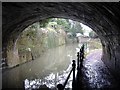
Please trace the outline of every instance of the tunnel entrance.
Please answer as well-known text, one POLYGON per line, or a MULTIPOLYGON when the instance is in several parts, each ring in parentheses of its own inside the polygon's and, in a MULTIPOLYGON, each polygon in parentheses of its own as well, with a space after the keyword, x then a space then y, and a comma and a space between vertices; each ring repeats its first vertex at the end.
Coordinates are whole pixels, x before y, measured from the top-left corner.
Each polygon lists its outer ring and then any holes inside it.
MULTIPOLYGON (((18 58, 15 52, 14 54, 13 51, 16 52, 14 47, 16 43, 15 43, 19 35, 25 28, 33 23, 38 21, 42 21, 50 17, 56 17, 70 19, 78 21, 88 26, 94 30, 98 35, 101 40, 102 45, 103 49, 103 55, 102 59, 111 72, 118 80, 119 82, 120 70, 119 72, 120 66, 119 62, 120 62, 119 58, 120 52, 120 45, 119 41, 120 35, 119 37, 120 31, 119 32, 120 26, 119 27, 120 20, 120 10, 118 9, 120 5, 119 3, 79 3, 75 2, 67 3, 56 3, 58 2, 48 3, 43 2, 41 3, 27 3, 29 2, 23 3, 17 3, 14 2, 10 3, 2 3, 2 9, 3 13, 2 14, 3 18, 2 23, 2 45, 3 43, 2 52, 2 59, 7 62, 8 62, 8 58, 7 53, 10 52, 13 56, 14 60, 18 58), (14 12, 9 12, 12 11, 14 12)), ((11 66, 11 68, 13 63, 11 60, 8 66, 11 66)), ((15 61, 14 64, 16 63, 15 61)))
MULTIPOLYGON (((4 72, 3 75, 3 88, 11 88, 22 87, 21 82, 25 83, 24 84, 24 88, 27 90, 28 89, 36 89, 41 88, 45 86, 49 88, 56 88, 57 84, 62 83, 65 81, 66 77, 70 71, 71 65, 70 65, 72 60, 76 60, 77 62, 77 52, 79 52, 80 48, 84 43, 85 47, 85 53, 86 57, 90 53, 97 49, 101 51, 98 54, 102 54, 102 46, 97 34, 90 28, 83 24, 79 22, 68 19, 56 18, 49 18, 42 22, 37 22, 29 26, 20 34, 15 43, 14 50, 18 59, 19 60, 15 61, 14 62, 14 58, 9 56, 11 53, 8 52, 9 59, 7 60, 13 60, 13 65, 11 66, 19 66, 4 72), (12 77, 13 79, 12 73, 13 75, 19 78, 17 78, 11 81, 12 77), (17 85, 14 84, 18 83, 17 84, 17 85), (26 68, 24 69, 21 68, 26 68), (18 75, 20 74, 21 76, 18 75), (7 85, 5 84, 8 83, 7 85)), ((71 78, 68 83, 66 88, 72 88, 72 86, 71 82, 72 78, 71 78)), ((101 58, 97 58, 95 59, 99 59, 101 58)), ((9 66, 9 61, 8 64, 9 66)))
MULTIPOLYGON (((7 52, 7 62, 4 62, 3 66, 6 67, 5 65, 8 65, 8 68, 10 67, 14 67, 26 62, 33 60, 41 56, 43 52, 44 52, 49 49, 57 47, 64 45, 73 44, 77 44, 78 42, 78 48, 75 48, 79 50, 80 47, 83 43, 85 46, 85 48, 86 54, 90 52, 91 50, 98 49, 102 49, 102 47, 100 39, 99 39, 97 34, 93 31, 92 30, 92 29, 85 25, 76 21, 73 21, 69 19, 55 18, 51 18, 47 19, 42 22, 37 22, 33 24, 28 27, 20 34, 16 40, 16 41, 13 47, 14 49, 7 52)), ((11 46, 12 46, 12 44, 8 45, 11 46)))

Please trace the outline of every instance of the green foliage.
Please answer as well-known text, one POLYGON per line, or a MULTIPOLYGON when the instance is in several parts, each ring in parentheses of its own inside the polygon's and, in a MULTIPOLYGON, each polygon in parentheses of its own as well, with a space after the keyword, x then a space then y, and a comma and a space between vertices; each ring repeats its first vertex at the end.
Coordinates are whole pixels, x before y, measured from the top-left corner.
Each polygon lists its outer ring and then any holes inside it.
POLYGON ((66 31, 66 30, 70 29, 70 23, 68 19, 55 18, 52 18, 50 22, 48 23, 52 25, 52 28, 53 26, 55 30, 62 28, 63 29, 66 31))
POLYGON ((83 34, 83 31, 81 26, 79 22, 75 22, 75 26, 73 27, 76 29, 74 29, 76 33, 80 33, 83 34))
POLYGON ((89 34, 89 37, 94 38, 98 37, 98 35, 93 31, 92 30, 89 34))
MULTIPOLYGON (((48 43, 48 47, 56 46, 58 46, 53 44, 56 43, 60 40, 58 39, 59 40, 55 40, 53 39, 58 37, 60 32, 59 30, 62 30, 66 32, 66 35, 68 32, 70 36, 67 36, 72 39, 76 38, 76 33, 80 33, 83 34, 83 31, 81 26, 79 22, 72 21, 68 19, 54 18, 48 18, 50 19, 46 19, 39 22, 37 22, 31 25, 27 28, 26 29, 23 34, 23 36, 25 36, 32 42, 28 43, 31 48, 36 45, 37 45, 37 43, 41 42, 41 44, 44 43, 48 43), (39 35, 43 35, 39 37, 39 40, 37 40, 38 36, 37 37, 38 31, 41 27, 42 28, 48 27, 51 26, 50 28, 53 28, 49 30, 53 30, 53 32, 51 31, 49 31, 49 36, 48 34, 46 38, 48 39, 46 41, 42 40, 45 38, 41 30, 41 34, 39 35), (57 34, 55 33, 56 31, 57 33, 57 34)), ((46 29, 47 31, 47 28, 46 29)))
POLYGON ((65 28, 63 29, 70 29, 70 23, 68 19, 62 19, 58 18, 57 20, 57 24, 62 26, 63 27, 65 28))
POLYGON ((35 23, 31 25, 27 28, 24 31, 21 35, 21 39, 19 40, 18 51, 21 52, 27 52, 29 49, 30 47, 30 50, 34 57, 36 57, 40 55, 41 53, 47 49, 56 47, 62 45, 66 44, 64 43, 74 42, 76 37, 76 33, 80 33, 82 34, 84 33, 82 28, 79 22, 76 22, 68 19, 54 18, 48 18, 50 19, 46 19, 35 23))
MULTIPOLYGON (((50 19, 46 19, 39 22, 35 23, 28 28, 29 29, 32 31, 28 31, 27 36, 28 36, 32 39, 34 39, 36 35, 38 27, 39 28, 44 28, 48 26, 49 25, 58 32, 59 29, 61 28, 62 29, 67 33, 71 33, 72 37, 76 38, 74 37, 76 37, 76 33, 80 33, 83 34, 84 33, 82 28, 79 22, 71 21, 68 19, 54 18, 48 18, 50 19)), ((90 35, 92 35, 91 32, 90 35)))
POLYGON ((36 23, 30 26, 24 31, 23 35, 28 37, 30 39, 35 39, 37 34, 37 24, 36 23))
POLYGON ((51 20, 51 18, 49 18, 44 20, 43 20, 39 22, 40 28, 45 28, 51 20))
POLYGON ((82 28, 79 22, 75 22, 74 20, 74 23, 72 27, 73 28, 70 28, 69 32, 71 33, 73 37, 76 37, 76 33, 80 33, 83 34, 84 33, 82 28))
POLYGON ((54 18, 52 18, 49 23, 52 27, 56 30, 60 28, 62 29, 67 33, 71 33, 72 35, 72 37, 76 37, 76 33, 80 33, 83 34, 84 33, 81 26, 79 22, 73 21, 71 21, 68 19, 54 18), (72 25, 72 23, 73 23, 73 24, 72 25))

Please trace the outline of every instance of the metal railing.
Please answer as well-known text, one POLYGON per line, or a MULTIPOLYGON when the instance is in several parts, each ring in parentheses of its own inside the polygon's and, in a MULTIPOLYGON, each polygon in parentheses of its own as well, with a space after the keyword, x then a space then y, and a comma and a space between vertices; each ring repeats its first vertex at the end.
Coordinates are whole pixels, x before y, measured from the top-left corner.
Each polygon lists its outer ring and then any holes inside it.
POLYGON ((80 49, 80 50, 77 54, 77 74, 75 78, 75 74, 76 64, 75 60, 71 61, 74 62, 72 64, 72 68, 68 76, 67 77, 67 78, 64 84, 62 85, 63 84, 58 84, 57 86, 58 90, 64 90, 67 83, 69 79, 72 72, 73 72, 73 76, 72 85, 72 90, 76 90, 77 87, 77 90, 80 86, 81 82, 81 70, 83 66, 84 52, 84 44, 83 44, 80 49))
POLYGON ((64 90, 67 83, 69 79, 72 72, 73 70, 73 76, 72 87, 74 87, 75 83, 75 69, 76 67, 75 60, 71 61, 73 62, 71 71, 70 71, 69 75, 68 75, 66 80, 64 84, 62 85, 63 84, 58 84, 57 86, 58 90, 64 90))
MULTIPOLYGON (((82 70, 83 66, 84 54, 84 44, 83 44, 80 50, 81 51, 77 53, 77 69, 76 82, 76 88, 78 89, 82 89, 82 70)), ((74 90, 75 90, 75 89, 74 88, 74 90)))

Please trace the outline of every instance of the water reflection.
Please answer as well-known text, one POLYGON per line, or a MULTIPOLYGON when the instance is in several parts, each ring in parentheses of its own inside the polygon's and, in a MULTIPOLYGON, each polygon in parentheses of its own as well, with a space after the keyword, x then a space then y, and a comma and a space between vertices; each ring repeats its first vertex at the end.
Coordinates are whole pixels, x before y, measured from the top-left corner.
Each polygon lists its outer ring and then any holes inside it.
MULTIPOLYGON (((65 81, 72 67, 71 68, 71 63, 68 68, 66 69, 68 70, 65 70, 61 73, 55 73, 57 74, 53 73, 49 74, 49 75, 42 79, 38 79, 30 80, 26 79, 24 80, 25 88, 26 90, 31 89, 29 90, 34 89, 45 88, 58 89, 56 88, 57 84, 64 84, 65 81)), ((68 81, 67 86, 66 84, 66 88, 72 88, 72 75, 68 81)))
MULTIPOLYGON (((19 88, 23 87, 27 90, 35 89, 40 88, 49 88, 56 89, 56 85, 61 83, 62 84, 64 83, 72 67, 71 68, 71 63, 74 58, 75 61, 77 57, 76 56, 78 55, 76 55, 79 50, 79 49, 82 44, 72 44, 70 45, 65 45, 55 48, 50 49, 47 51, 45 53, 35 60, 32 61, 24 64, 12 69, 6 71, 2 73, 3 79, 3 88, 19 88)), ((66 88, 71 88, 72 86, 72 76, 71 76, 66 86, 66 88)))
MULTIPOLYGON (((50 81, 47 81, 48 82, 54 83, 58 82, 62 83, 63 77, 66 78, 67 74, 62 74, 65 73, 69 72, 69 65, 70 65, 72 60, 75 59, 76 59, 76 49, 78 46, 77 44, 73 44, 71 45, 64 45, 56 48, 50 49, 43 54, 40 58, 37 58, 37 59, 30 62, 24 64, 12 69, 8 70, 4 72, 3 71, 2 77, 3 75, 3 88, 7 88, 5 87, 12 88, 20 88, 24 86, 25 82, 25 81, 31 85, 32 81, 40 81, 36 83, 38 84, 37 85, 39 85, 39 82, 45 82, 42 84, 46 83, 46 82, 46 78, 47 79, 50 81), (54 82, 54 80, 56 77, 59 81, 54 82), (52 81, 51 81, 48 79, 52 78, 52 81), (58 79, 59 78, 61 79, 58 79), (24 80, 24 83, 23 82, 24 80)), ((48 85, 48 87, 53 87, 53 84, 50 85, 47 83, 48 85)), ((27 86, 25 85, 27 87, 31 87, 27 85, 27 86)), ((33 89, 35 86, 35 85, 33 85, 33 89)))
MULTIPOLYGON (((115 84, 115 82, 113 78, 110 74, 109 72, 102 61, 101 62, 102 51, 100 50, 96 50, 94 51, 87 56, 84 62, 84 68, 82 69, 84 76, 83 74, 84 86, 82 87, 86 88, 90 88, 92 89, 95 88, 93 89, 97 88, 95 89, 102 88, 109 88, 107 87, 111 88, 116 87, 115 84)), ((56 89, 57 84, 64 84, 65 81, 72 67, 71 68, 71 64, 70 63, 68 67, 65 71, 64 69, 61 73, 52 73, 42 79, 29 80, 27 79, 23 82, 25 82, 25 89, 28 90, 26 89, 42 88, 47 88, 47 87, 52 89, 56 89)), ((66 86, 66 88, 72 88, 72 76, 71 76, 66 86)))

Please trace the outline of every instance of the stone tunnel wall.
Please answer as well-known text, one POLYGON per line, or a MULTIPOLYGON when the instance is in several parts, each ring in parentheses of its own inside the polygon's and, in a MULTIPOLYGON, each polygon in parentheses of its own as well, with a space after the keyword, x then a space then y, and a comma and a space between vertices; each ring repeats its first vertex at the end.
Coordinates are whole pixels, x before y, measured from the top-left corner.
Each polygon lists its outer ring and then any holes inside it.
POLYGON ((105 38, 108 38, 107 41, 102 41, 103 49, 103 55, 102 59, 111 72, 113 74, 114 74, 115 77, 119 79, 120 71, 119 72, 120 68, 120 44, 119 39, 120 41, 120 36, 118 35, 114 35, 116 36, 112 35, 108 37, 105 38))
MULTIPOLYGON (((12 40, 12 39, 8 42, 7 47, 7 57, 6 57, 8 68, 11 68, 27 62, 35 59, 41 57, 39 56, 43 55, 43 53, 49 49, 53 48, 67 44, 66 39, 67 36, 64 30, 61 29, 57 30, 58 31, 60 32, 56 32, 57 31, 53 29, 51 28, 45 28, 44 30, 40 28, 37 28, 36 31, 34 31, 28 27, 28 28, 25 29, 24 32, 22 32, 16 40, 17 41, 12 40), (45 29, 46 31, 46 32, 44 31, 45 29)), ((39 24, 35 23, 33 23, 37 25, 39 24)))
POLYGON ((8 66, 12 67, 20 63, 18 62, 19 60, 18 52, 17 45, 15 45, 16 43, 12 40, 10 40, 7 47, 6 54, 7 54, 6 61, 7 59, 6 63, 8 66), (7 57, 8 58, 10 59, 8 61, 7 57))
POLYGON ((120 20, 120 11, 119 6, 120 8, 120 3, 77 3, 79 2, 73 3, 32 3, 29 2, 25 3, 5 3, 1 4, 3 5, 3 38, 2 36, 3 42, 3 58, 6 58, 7 54, 6 53, 7 50, 6 50, 9 43, 8 42, 11 38, 15 40, 16 40, 19 34, 29 25, 35 22, 40 21, 47 18, 52 17, 56 17, 67 18, 78 21, 89 26, 91 28, 97 33, 102 42, 103 50, 103 57, 102 59, 112 73, 113 73, 120 76, 120 52, 120 28, 120 24, 119 26, 120 20))

